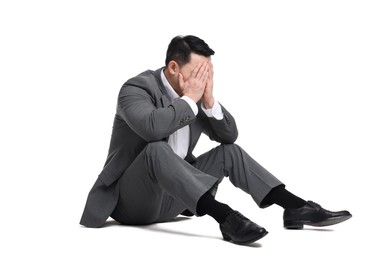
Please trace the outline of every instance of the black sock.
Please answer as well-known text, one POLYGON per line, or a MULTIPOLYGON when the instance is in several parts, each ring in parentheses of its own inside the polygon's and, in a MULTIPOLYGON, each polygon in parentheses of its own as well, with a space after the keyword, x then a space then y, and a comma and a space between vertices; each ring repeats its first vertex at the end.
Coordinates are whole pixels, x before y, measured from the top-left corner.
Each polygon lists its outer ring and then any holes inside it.
POLYGON ((197 206, 197 211, 199 215, 203 215, 205 214, 209 215, 214 218, 217 222, 221 224, 221 223, 225 222, 226 218, 229 213, 233 211, 228 205, 219 202, 215 200, 215 198, 208 192, 206 192, 199 200, 197 206))
POLYGON ((263 200, 263 204, 271 205, 275 203, 276 204, 286 209, 287 208, 294 209, 302 207, 307 202, 293 194, 285 189, 284 185, 280 185, 272 189, 263 200))

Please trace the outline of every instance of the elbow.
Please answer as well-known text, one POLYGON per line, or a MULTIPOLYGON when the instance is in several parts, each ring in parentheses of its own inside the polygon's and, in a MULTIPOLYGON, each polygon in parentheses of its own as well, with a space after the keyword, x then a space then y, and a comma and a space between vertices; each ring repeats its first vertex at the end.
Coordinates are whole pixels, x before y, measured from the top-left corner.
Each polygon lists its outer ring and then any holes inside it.
POLYGON ((154 142, 163 140, 166 136, 159 131, 143 131, 145 132, 141 133, 140 134, 145 141, 149 143, 150 142, 154 142))
POLYGON ((226 144, 231 144, 235 143, 238 137, 238 132, 237 130, 232 133, 229 133, 231 134, 225 136, 225 137, 221 143, 226 144))
POLYGON ((236 142, 236 141, 238 137, 238 131, 236 128, 236 132, 235 130, 233 137, 232 138, 232 143, 236 142))
POLYGON ((238 131, 236 130, 232 135, 230 138, 229 143, 231 144, 235 143, 238 137, 238 131))

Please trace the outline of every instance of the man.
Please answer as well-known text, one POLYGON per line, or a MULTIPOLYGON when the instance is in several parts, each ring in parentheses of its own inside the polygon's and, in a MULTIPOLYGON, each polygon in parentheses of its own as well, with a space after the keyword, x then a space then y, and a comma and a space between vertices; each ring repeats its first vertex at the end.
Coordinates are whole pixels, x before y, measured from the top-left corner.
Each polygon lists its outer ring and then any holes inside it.
POLYGON ((189 216, 194 214, 198 216, 209 215, 219 223, 223 238, 237 244, 249 244, 265 236, 267 231, 227 205, 214 199, 217 187, 224 177, 228 177, 235 186, 250 194, 259 207, 263 208, 275 203, 284 208, 284 227, 288 229, 302 229, 304 225, 325 226, 342 222, 350 218, 351 214, 347 211, 332 212, 311 201, 305 201, 285 189, 285 185, 250 157, 244 150, 234 143, 238 135, 236 124, 232 115, 213 96, 213 68, 210 56, 215 52, 202 40, 194 36, 177 36, 169 43, 164 67, 155 71, 146 71, 126 82, 121 89, 118 97, 117 110, 114 121, 109 152, 104 168, 91 190, 80 223, 88 227, 102 227, 109 216, 123 224, 132 225, 150 224, 171 220, 180 214, 189 216), (221 145, 196 158, 191 154, 202 132, 221 145))

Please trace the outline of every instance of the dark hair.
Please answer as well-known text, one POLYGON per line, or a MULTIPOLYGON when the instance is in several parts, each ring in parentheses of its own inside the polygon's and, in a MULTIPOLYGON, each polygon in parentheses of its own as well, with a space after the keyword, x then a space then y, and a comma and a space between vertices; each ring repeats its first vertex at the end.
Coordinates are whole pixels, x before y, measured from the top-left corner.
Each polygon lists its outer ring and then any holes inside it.
POLYGON ((189 35, 185 36, 177 36, 172 39, 168 47, 166 56, 165 65, 168 66, 168 63, 172 60, 176 61, 180 66, 184 65, 190 61, 190 56, 191 52, 207 57, 211 56, 215 53, 203 40, 195 36, 189 35))

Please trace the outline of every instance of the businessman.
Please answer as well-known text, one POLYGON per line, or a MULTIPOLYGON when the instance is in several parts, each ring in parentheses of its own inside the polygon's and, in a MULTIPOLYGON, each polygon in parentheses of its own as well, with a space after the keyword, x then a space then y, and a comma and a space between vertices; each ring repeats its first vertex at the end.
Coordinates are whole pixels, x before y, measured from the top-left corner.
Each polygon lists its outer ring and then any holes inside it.
POLYGON ((89 227, 102 227, 109 216, 124 225, 144 225, 172 220, 180 214, 188 216, 194 215, 199 216, 208 215, 215 219, 219 224, 223 239, 238 244, 249 244, 265 236, 268 232, 225 203, 216 200, 215 196, 219 183, 227 176, 233 185, 250 194, 259 207, 263 208, 275 204, 284 208, 283 220, 285 229, 302 229, 304 225, 317 226, 326 226, 342 222, 350 218, 351 214, 347 211, 332 212, 311 201, 306 201, 287 190, 284 184, 248 155, 242 148, 235 144, 238 134, 237 128, 234 118, 228 111, 213 95, 213 68, 211 57, 215 52, 201 39, 191 35, 174 37, 168 47, 164 67, 154 71, 148 70, 126 81, 119 92, 108 157, 103 169, 89 193, 80 224, 89 227), (221 145, 196 158, 192 152, 202 132, 221 145))

